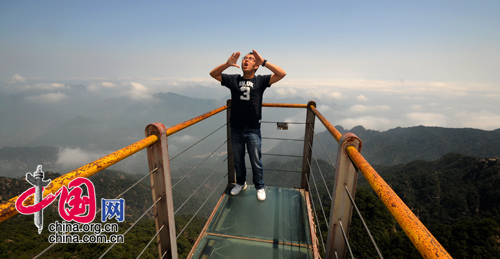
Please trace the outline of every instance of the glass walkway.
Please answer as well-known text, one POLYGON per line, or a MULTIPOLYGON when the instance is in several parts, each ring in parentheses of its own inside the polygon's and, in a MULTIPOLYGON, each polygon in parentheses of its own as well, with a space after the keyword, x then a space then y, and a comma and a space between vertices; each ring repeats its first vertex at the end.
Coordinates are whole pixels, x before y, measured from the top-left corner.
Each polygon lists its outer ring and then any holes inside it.
POLYGON ((237 196, 233 196, 224 194, 206 226, 195 245, 191 258, 313 258, 313 242, 311 236, 311 228, 308 218, 308 209, 304 190, 297 189, 266 187, 266 201, 257 201, 255 188, 250 187, 237 196))

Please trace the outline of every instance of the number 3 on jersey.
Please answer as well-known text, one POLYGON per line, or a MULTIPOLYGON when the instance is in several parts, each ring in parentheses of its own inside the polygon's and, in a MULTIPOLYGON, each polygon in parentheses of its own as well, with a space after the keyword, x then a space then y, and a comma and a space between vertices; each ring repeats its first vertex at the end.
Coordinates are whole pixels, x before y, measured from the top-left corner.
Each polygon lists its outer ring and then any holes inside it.
POLYGON ((244 100, 246 101, 250 100, 250 92, 251 88, 247 86, 242 86, 240 89, 241 92, 242 90, 242 95, 240 96, 240 100, 244 100))

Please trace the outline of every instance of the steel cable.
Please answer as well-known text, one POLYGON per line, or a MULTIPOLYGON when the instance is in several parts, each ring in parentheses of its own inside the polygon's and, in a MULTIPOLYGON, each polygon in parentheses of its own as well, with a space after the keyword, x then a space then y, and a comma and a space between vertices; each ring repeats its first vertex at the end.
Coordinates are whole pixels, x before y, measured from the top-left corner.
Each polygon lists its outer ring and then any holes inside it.
POLYGON ((220 185, 227 175, 226 173, 221 179, 217 185, 213 190, 209 196, 208 196, 200 207, 193 216, 186 224, 185 226, 180 232, 177 236, 176 239, 180 238, 179 237, 184 231, 191 222, 197 215, 201 209, 206 203, 213 194, 219 185, 220 185))
MULTIPOLYGON (((134 187, 148 176, 157 171, 158 169, 159 168, 155 168, 147 174, 142 178, 132 185, 127 189, 123 192, 114 198, 115 199, 117 199, 123 195, 127 192, 134 187)), ((46 252, 59 243, 53 243, 37 255, 33 258, 35 259, 38 258, 44 254, 46 252)), ((101 212, 102 208, 98 210, 97 209, 96 214, 100 212, 101 212)), ((73 232, 67 232, 64 234, 68 234, 73 232)))
POLYGON ((205 139, 207 138, 222 128, 228 124, 226 122, 225 124, 221 126, 207 135, 190 146, 182 151, 178 154, 170 159, 169 161, 171 161, 173 160, 185 152, 201 142, 205 139))
POLYGON ((314 153, 314 152, 310 143, 309 142, 309 147, 310 145, 312 155, 314 158, 319 171, 324 184, 327 192, 329 196, 330 200, 332 200, 332 196, 327 185, 326 181, 324 177, 320 166, 317 158, 314 153))
MULTIPOLYGON (((121 235, 125 236, 142 218, 155 206, 161 199, 161 197, 160 197, 141 215, 123 234, 121 235)), ((99 258, 100 259, 104 257, 116 244, 117 243, 113 243, 99 258)))
POLYGON ((219 168, 227 159, 227 158, 220 163, 219 164, 215 170, 213 170, 211 174, 200 184, 199 184, 197 189, 192 192, 192 193, 181 205, 174 213, 174 216, 193 196, 203 185, 219 168))
POLYGON ((161 227, 156 233, 150 240, 143 250, 141 252, 136 258, 137 259, 141 257, 141 256, 146 250, 152 242, 157 236, 164 227, 164 225, 161 226, 161 227))
MULTIPOLYGON (((319 232, 319 234, 323 248, 325 254, 326 252, 326 247, 324 242, 322 233, 321 228, 319 224, 319 221, 317 220, 317 228, 319 232)), ((319 217, 318 217, 314 203, 313 196, 311 195, 309 195, 311 204, 316 218, 317 219, 319 219, 319 217)), ((306 178, 307 184, 310 191, 311 187, 308 178, 306 178)))
POLYGON ((364 220, 364 219, 355 202, 348 189, 346 185, 344 185, 344 187, 352 204, 356 210, 362 222, 362 223, 366 230, 380 258, 384 258, 383 257, 368 227, 364 220))
POLYGON ((313 185, 314 183, 315 188, 318 198, 321 208, 326 224, 329 225, 328 218, 327 218, 324 210, 324 206, 323 206, 319 192, 317 186, 314 176, 314 174, 312 172, 312 168, 310 163, 308 159, 307 161, 309 166, 311 170, 311 174, 310 174, 313 180, 313 185))
POLYGON ((227 140, 224 142, 211 153, 202 161, 192 169, 191 170, 191 171, 186 174, 176 183, 172 186, 172 189, 178 185, 181 182, 189 175, 195 170, 209 158, 219 149, 225 144, 227 143, 227 140))
POLYGON ((341 219, 339 219, 339 225, 340 227, 345 241, 349 252, 350 252, 351 258, 355 259, 354 258, 354 254, 353 256, 352 250, 345 231, 342 223, 341 219))

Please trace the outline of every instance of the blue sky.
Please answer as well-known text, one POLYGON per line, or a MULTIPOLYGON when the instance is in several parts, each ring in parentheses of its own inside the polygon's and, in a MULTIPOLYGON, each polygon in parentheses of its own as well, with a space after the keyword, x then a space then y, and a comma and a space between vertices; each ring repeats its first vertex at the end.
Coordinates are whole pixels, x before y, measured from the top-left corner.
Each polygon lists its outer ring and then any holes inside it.
MULTIPOLYGON (((150 93, 165 91, 184 93, 194 85, 214 89, 213 96, 223 97, 225 91, 207 75, 212 68, 226 61, 233 51, 247 52, 255 48, 268 60, 287 70, 287 77, 265 94, 273 98, 290 98, 297 96, 317 100, 331 120, 348 128, 358 125, 380 130, 401 126, 421 125, 451 127, 472 127, 490 130, 500 128, 500 70, 500 1, 382 1, 251 1, 246 3, 233 1, 0 1, 0 93, 17 93, 38 90, 26 100, 40 100, 48 103, 72 99, 71 92, 65 90, 77 83, 96 94, 111 88, 114 95, 148 99, 150 93)), ((240 73, 236 68, 227 73, 240 73)))

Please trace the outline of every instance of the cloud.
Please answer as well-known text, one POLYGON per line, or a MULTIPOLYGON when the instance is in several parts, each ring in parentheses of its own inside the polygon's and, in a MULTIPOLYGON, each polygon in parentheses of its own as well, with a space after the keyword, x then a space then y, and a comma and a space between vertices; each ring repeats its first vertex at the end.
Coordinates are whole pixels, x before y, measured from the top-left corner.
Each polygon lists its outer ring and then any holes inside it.
POLYGON ((344 94, 348 91, 355 91, 359 99, 360 93, 364 96, 367 95, 363 93, 394 94, 401 94, 407 96, 441 96, 445 98, 460 97, 468 95, 485 95, 496 96, 500 95, 500 89, 497 84, 467 82, 411 81, 405 80, 403 85, 400 80, 378 80, 356 79, 325 79, 310 81, 293 80, 289 79, 287 83, 302 91, 310 89, 323 93, 336 91, 344 94))
POLYGON ((36 96, 29 96, 25 99, 31 102, 51 103, 55 103, 58 102, 67 98, 67 96, 66 94, 59 92, 55 92, 57 93, 49 93, 36 96))
POLYGON ((136 82, 130 82, 131 86, 132 84, 132 89, 128 92, 128 96, 132 99, 137 100, 148 100, 152 99, 151 93, 148 89, 148 88, 141 84, 136 82))
POLYGON ((358 117, 346 118, 339 121, 338 125, 340 125, 344 127, 345 128, 349 129, 360 125, 367 129, 387 129, 393 127, 399 123, 396 121, 391 120, 385 117, 369 116, 364 116, 362 117, 358 117))
POLYGON ((86 88, 90 91, 98 91, 103 88, 111 89, 115 87, 115 84, 110 82, 102 82, 98 83, 92 83, 86 88))
POLYGON ((60 83, 36 83, 38 84, 30 85, 26 85, 20 88, 23 90, 28 91, 37 90, 42 91, 46 91, 63 90, 70 89, 72 88, 68 85, 67 85, 60 83))
POLYGON ((386 105, 364 106, 366 105, 355 105, 349 109, 350 112, 359 113, 374 112, 387 111, 391 109, 390 106, 386 105))
POLYGON ((113 83, 109 82, 102 82, 101 85, 107 88, 113 88, 115 85, 113 83))
POLYGON ((364 95, 360 95, 355 98, 359 101, 368 101, 368 97, 367 99, 364 95))
POLYGON ((27 80, 24 77, 18 74, 14 74, 11 78, 6 80, 6 82, 10 84, 21 83, 25 82, 27 80))
POLYGON ((416 111, 422 111, 423 109, 422 105, 416 104, 418 105, 414 105, 410 106, 410 109, 416 111))
POLYGON ((187 134, 183 135, 177 136, 175 136, 171 139, 174 141, 181 143, 191 143, 195 142, 196 139, 195 136, 187 134))
POLYGON ((435 126, 446 126, 447 124, 447 116, 446 116, 442 114, 434 113, 413 112, 411 113, 406 114, 406 117, 410 120, 410 124, 414 125, 435 126))
POLYGON ((58 157, 56 163, 63 170, 73 170, 78 168, 84 165, 94 161, 106 155, 105 153, 86 152, 79 148, 63 148, 59 150, 58 157))
POLYGON ((345 99, 345 97, 341 92, 333 91, 329 90, 331 89, 321 89, 315 88, 317 89, 312 89, 308 90, 304 96, 308 96, 312 98, 323 100, 340 100, 345 99))
POLYGON ((500 129, 500 114, 489 112, 491 111, 481 111, 477 112, 461 112, 456 114, 457 120, 462 122, 461 127, 484 129, 489 130, 500 129))
POLYGON ((291 87, 278 87, 280 88, 276 88, 275 93, 278 94, 279 97, 283 98, 295 96, 297 94, 297 90, 291 87))

